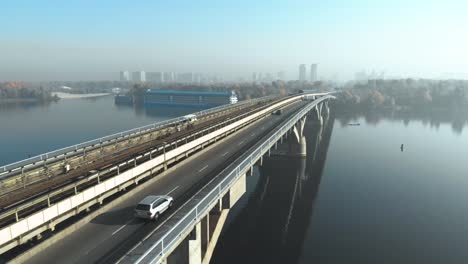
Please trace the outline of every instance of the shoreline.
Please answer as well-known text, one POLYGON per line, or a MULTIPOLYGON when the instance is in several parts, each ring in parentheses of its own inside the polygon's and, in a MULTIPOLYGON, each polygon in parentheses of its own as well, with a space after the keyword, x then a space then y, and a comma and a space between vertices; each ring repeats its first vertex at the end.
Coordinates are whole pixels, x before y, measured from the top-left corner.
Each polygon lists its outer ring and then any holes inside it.
POLYGON ((61 99, 74 99, 89 98, 100 97, 112 95, 109 93, 102 93, 84 94, 75 94, 59 92, 53 92, 52 95, 55 96, 56 96, 61 99))
POLYGON ((34 98, 9 98, 5 99, 0 99, 0 105, 3 104, 7 104, 24 103, 31 103, 48 102, 52 101, 54 100, 46 101, 41 101, 40 99, 34 98))

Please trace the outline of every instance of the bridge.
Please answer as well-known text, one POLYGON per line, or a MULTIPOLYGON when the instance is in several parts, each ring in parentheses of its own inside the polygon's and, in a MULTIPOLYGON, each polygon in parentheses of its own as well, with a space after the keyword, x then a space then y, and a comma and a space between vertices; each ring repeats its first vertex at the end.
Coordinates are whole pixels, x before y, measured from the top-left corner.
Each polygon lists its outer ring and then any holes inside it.
POLYGON ((228 212, 245 191, 245 181, 255 164, 262 164, 264 157, 285 140, 290 143, 286 155, 303 157, 308 156, 304 131, 306 118, 313 118, 322 125, 329 114, 328 100, 335 98, 330 93, 306 93, 280 97, 267 97, 219 107, 196 113, 198 120, 195 124, 188 123, 179 118, 112 135, 41 155, 0 168, 0 251, 3 259, 21 262, 55 262, 188 263, 208 263, 228 212), (150 223, 133 218, 133 209, 136 203, 148 194, 167 194, 175 197, 174 209, 156 222, 150 223))

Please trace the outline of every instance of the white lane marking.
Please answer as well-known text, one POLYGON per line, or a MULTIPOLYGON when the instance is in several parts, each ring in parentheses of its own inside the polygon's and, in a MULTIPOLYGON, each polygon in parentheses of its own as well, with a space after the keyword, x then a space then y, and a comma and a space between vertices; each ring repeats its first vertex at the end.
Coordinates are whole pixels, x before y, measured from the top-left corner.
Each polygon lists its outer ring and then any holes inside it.
POLYGON ((199 170, 199 172, 201 172, 207 168, 208 166, 209 165, 205 165, 204 167, 199 170))
POLYGON ((119 232, 120 231, 133 221, 135 219, 131 219, 122 226, 113 232, 111 235, 112 236, 119 232))
POLYGON ((255 135, 255 133, 252 133, 251 136, 254 137, 255 135))
POLYGON ((237 144, 240 145, 244 143, 243 139, 242 141, 241 141, 237 144))
POLYGON ((222 154, 223 157, 227 155, 229 152, 226 152, 222 154))
POLYGON ((167 196, 173 192, 180 187, 178 186, 176 186, 176 187, 167 193, 166 196, 167 196))

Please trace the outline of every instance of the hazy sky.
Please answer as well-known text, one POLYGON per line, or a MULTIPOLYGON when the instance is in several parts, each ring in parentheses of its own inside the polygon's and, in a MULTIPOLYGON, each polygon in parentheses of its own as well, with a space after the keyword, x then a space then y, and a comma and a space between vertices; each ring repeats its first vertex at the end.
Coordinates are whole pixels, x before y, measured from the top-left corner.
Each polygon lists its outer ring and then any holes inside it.
POLYGON ((182 1, 178 0, 128 1, 108 0, 26 1, 2 1, 0 8, 0 79, 99 79, 118 78, 118 70, 218 72, 232 76, 246 76, 253 72, 273 72, 285 70, 290 78, 297 78, 298 63, 319 63, 319 76, 328 76, 336 74, 341 78, 353 78, 355 72, 363 70, 385 71, 387 76, 413 76, 437 78, 443 77, 468 78, 468 1, 394 0, 385 1, 291 0, 182 1))

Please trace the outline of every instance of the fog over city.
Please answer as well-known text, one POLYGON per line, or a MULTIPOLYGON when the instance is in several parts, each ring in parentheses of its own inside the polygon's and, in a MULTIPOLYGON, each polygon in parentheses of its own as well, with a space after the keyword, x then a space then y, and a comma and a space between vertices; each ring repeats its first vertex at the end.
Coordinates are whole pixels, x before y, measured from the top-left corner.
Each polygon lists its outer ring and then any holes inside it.
POLYGON ((466 32, 468 22, 465 16, 468 5, 465 1, 354 1, 244 1, 224 1, 198 1, 196 5, 190 1, 135 1, 130 5, 124 1, 71 1, 56 3, 29 1, 10 1, 2 4, 0 55, 0 81, 20 80, 25 81, 50 80, 118 80, 118 71, 123 69, 152 71, 195 72, 217 74, 227 79, 249 78, 253 72, 272 72, 285 71, 287 79, 297 79, 299 63, 319 63, 319 79, 352 80, 358 71, 385 72, 386 77, 446 78, 468 79, 468 39, 466 32))

